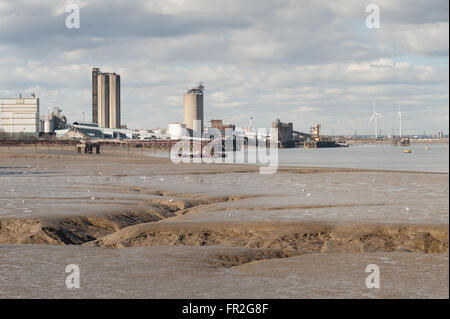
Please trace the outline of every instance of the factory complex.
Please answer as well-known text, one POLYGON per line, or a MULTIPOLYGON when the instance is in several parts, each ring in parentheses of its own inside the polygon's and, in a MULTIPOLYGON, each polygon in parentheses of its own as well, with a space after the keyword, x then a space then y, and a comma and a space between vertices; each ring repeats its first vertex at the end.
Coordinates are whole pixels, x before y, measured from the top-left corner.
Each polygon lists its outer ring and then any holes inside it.
MULTIPOLYGON (((183 97, 183 122, 175 122, 169 123, 167 128, 160 128, 149 130, 132 130, 121 124, 120 77, 117 73, 102 73, 99 68, 92 68, 92 123, 75 122, 64 129, 55 130, 56 138, 83 139, 100 139, 149 141, 154 140, 177 140, 194 138, 209 140, 215 138, 224 138, 227 134, 243 141, 243 144, 258 144, 258 140, 273 140, 270 130, 266 132, 257 132, 253 126, 253 120, 251 117, 249 126, 243 129, 239 129, 233 124, 224 124, 222 119, 212 119, 209 126, 205 126, 204 115, 204 92, 205 88, 202 82, 186 91, 183 97)), ((279 147, 298 147, 300 143, 311 140, 307 145, 314 147, 314 143, 321 141, 317 124, 316 136, 295 131, 292 123, 284 123, 277 119, 272 124, 272 128, 277 130, 278 136, 276 142, 279 147)))
POLYGON ((291 122, 286 123, 277 119, 272 122, 271 129, 267 130, 258 130, 253 127, 253 120, 251 116, 249 125, 242 129, 231 123, 225 125, 222 119, 211 119, 208 127, 204 120, 204 96, 205 88, 202 82, 186 91, 183 98, 183 108, 184 116, 183 121, 168 123, 167 128, 162 128, 143 130, 136 130, 128 128, 121 121, 121 79, 119 74, 108 72, 103 72, 95 66, 92 70, 92 122, 74 121, 70 125, 59 107, 49 108, 47 112, 41 112, 40 99, 33 94, 28 97, 6 98, 0 98, 0 134, 7 134, 64 140, 98 140, 115 142, 122 141, 175 141, 185 139, 198 139, 205 140, 234 138, 241 140, 243 145, 274 144, 279 148, 287 148, 300 147, 309 148, 346 146, 345 140, 321 135, 321 124, 314 124, 308 133, 296 131, 291 122))
POLYGON ((29 97, 22 97, 22 94, 17 98, 0 98, 0 132, 14 134, 21 134, 33 136, 38 136, 44 134, 53 134, 55 130, 64 129, 67 127, 67 121, 66 117, 62 115, 61 110, 57 106, 50 114, 50 109, 47 115, 40 115, 40 100, 33 94, 29 97))

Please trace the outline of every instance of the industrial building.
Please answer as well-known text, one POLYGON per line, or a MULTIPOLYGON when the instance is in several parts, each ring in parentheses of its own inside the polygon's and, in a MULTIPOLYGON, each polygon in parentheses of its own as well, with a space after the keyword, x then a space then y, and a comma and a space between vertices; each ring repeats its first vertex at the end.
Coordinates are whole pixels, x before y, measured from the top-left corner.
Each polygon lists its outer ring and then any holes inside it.
POLYGON ((290 123, 285 123, 281 122, 278 118, 272 123, 272 128, 274 128, 278 129, 278 143, 279 147, 283 148, 288 147, 292 147, 294 146, 293 135, 293 123, 289 122, 290 123))
POLYGON ((137 131, 123 129, 103 128, 94 123, 90 123, 74 122, 72 125, 68 125, 67 129, 57 130, 56 133, 59 137, 66 139, 139 139, 139 132, 137 131))
POLYGON ((0 99, 0 132, 13 133, 39 134, 39 98, 36 98, 33 93, 30 98, 22 98, 22 95, 18 98, 6 98, 0 99))
POLYGON ((40 118, 40 126, 39 131, 43 133, 52 133, 56 130, 66 129, 67 125, 67 120, 65 116, 61 114, 62 110, 58 108, 54 108, 53 112, 47 115, 41 115, 40 118))
POLYGON ((120 75, 113 73, 101 73, 99 68, 92 68, 92 122, 98 124, 98 127, 119 129, 121 126, 121 105, 120 100, 121 96, 120 89, 120 75))
POLYGON ((212 119, 211 122, 211 128, 213 128, 218 130, 223 134, 221 135, 225 135, 225 130, 227 129, 232 129, 230 130, 234 132, 235 130, 235 125, 231 124, 223 124, 223 121, 220 119, 212 119))
POLYGON ((187 91, 184 95, 184 123, 189 133, 193 135, 193 132, 200 132, 200 136, 203 132, 203 94, 204 88, 203 83, 199 83, 199 85, 187 91))

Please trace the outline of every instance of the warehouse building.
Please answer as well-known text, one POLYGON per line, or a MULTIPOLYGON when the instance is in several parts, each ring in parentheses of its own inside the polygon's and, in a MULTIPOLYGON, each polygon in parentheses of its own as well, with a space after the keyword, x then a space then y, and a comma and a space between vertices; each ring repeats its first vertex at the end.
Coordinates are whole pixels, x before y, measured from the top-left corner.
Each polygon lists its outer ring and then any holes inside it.
POLYGON ((211 128, 213 128, 219 130, 222 134, 224 137, 226 129, 229 129, 234 132, 235 130, 235 125, 231 124, 223 124, 223 121, 220 119, 212 119, 211 122, 211 128))
POLYGON ((18 98, 4 98, 0 99, 0 131, 7 133, 14 133, 39 134, 39 98, 36 98, 33 93, 30 98, 22 98, 22 95, 18 98))

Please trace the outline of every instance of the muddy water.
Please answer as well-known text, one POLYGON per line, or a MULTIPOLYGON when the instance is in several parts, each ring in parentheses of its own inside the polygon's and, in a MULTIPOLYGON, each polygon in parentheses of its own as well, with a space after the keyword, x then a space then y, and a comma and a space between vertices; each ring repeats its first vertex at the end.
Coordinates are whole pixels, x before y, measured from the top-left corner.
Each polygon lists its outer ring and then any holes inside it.
POLYGON ((271 259, 230 268, 219 267, 214 263, 215 257, 227 251, 213 247, 142 247, 122 249, 110 249, 70 246, 26 246, 22 247, 12 246, 0 246, 0 298, 7 298, 162 298, 448 298, 449 266, 448 255, 436 254, 395 253, 387 254, 374 253, 368 254, 314 254, 282 259, 271 259), (67 264, 78 264, 80 271, 80 289, 67 290, 65 282, 68 275, 65 271, 67 264), (365 284, 366 275, 365 270, 368 264, 378 264, 380 271, 380 289, 368 289, 365 284))

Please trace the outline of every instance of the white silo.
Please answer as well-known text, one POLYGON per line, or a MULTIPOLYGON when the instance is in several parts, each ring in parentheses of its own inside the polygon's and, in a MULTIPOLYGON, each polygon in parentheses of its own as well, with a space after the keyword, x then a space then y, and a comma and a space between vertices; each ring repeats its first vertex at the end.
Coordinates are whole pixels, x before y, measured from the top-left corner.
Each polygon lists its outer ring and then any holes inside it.
POLYGON ((44 122, 44 133, 52 133, 53 131, 53 122, 50 118, 46 118, 44 122))
POLYGON ((182 123, 169 123, 168 126, 168 133, 170 137, 170 139, 175 139, 173 140, 180 139, 185 135, 186 128, 186 125, 182 123))
POLYGON ((184 94, 184 123, 189 131, 195 131, 203 133, 203 93, 204 87, 201 82, 198 87, 193 88, 184 94), (200 126, 199 128, 196 121, 200 121, 200 126))

